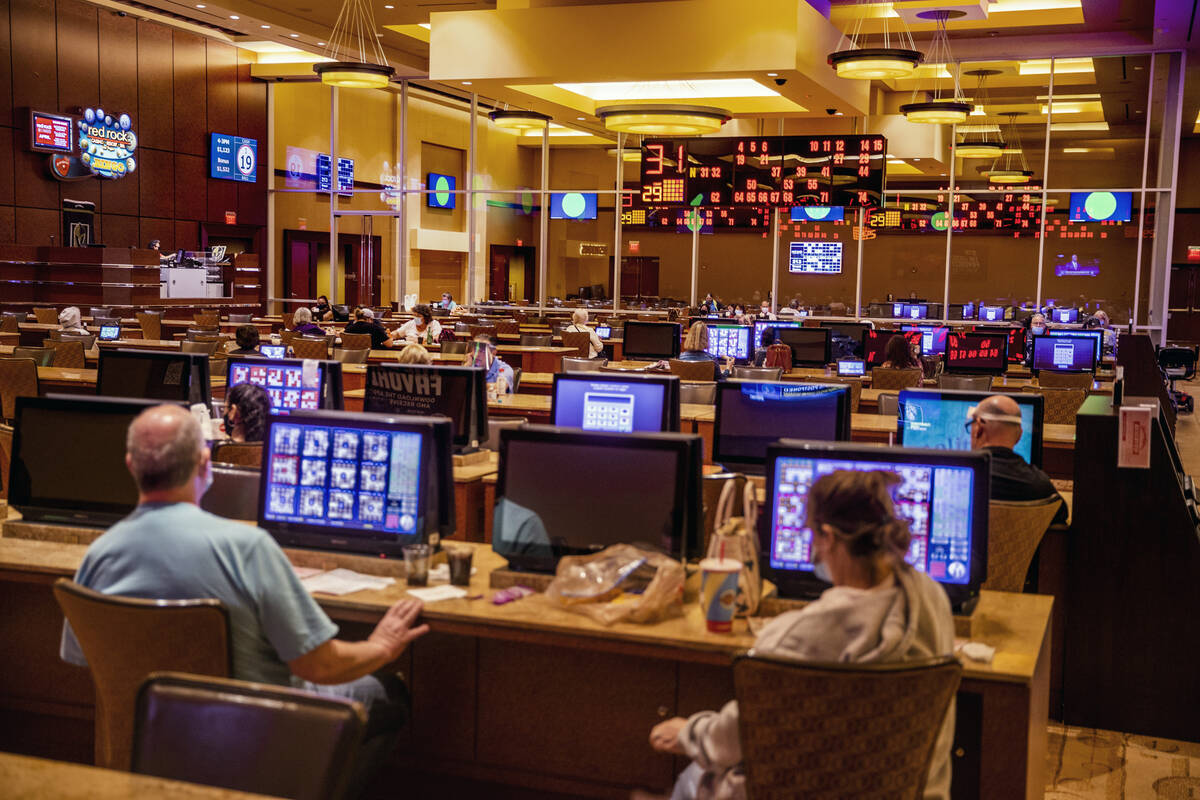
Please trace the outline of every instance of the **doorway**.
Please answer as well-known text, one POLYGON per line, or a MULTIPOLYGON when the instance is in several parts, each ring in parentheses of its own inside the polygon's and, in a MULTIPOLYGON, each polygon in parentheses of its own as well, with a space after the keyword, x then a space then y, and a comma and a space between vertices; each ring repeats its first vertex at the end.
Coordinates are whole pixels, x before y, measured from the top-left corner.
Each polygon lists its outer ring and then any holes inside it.
POLYGON ((488 299, 496 301, 536 301, 537 287, 536 269, 536 248, 528 246, 490 245, 489 262, 488 299))
MULTIPOLYGON (((621 260, 621 290, 622 300, 639 300, 647 298, 656 299, 659 295, 659 258, 648 256, 624 256, 621 260)), ((610 287, 612 279, 612 260, 610 257, 609 266, 610 287)))
POLYGON ((344 278, 341 296, 331 290, 330 281, 329 234, 317 231, 284 230, 283 298, 311 301, 321 294, 333 295, 341 302, 352 307, 359 305, 380 305, 382 277, 381 266, 381 237, 364 234, 340 233, 338 237, 339 264, 344 278))

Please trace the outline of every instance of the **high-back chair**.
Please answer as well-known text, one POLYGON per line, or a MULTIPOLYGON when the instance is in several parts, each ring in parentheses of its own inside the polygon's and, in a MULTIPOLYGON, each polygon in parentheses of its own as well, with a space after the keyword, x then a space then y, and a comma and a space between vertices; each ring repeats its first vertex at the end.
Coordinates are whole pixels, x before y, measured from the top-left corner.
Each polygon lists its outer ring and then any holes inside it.
POLYGON ((213 329, 193 328, 188 328, 185 337, 187 341, 210 342, 215 341, 219 341, 225 338, 219 331, 213 329))
POLYGON ((575 348, 580 359, 589 359, 591 354, 590 341, 590 334, 586 332, 576 331, 563 331, 561 334, 562 346, 575 348))
POLYGON ((80 369, 85 368, 86 364, 84 352, 84 341, 77 339, 58 341, 47 338, 44 343, 46 348, 53 349, 54 353, 52 361, 52 366, 60 368, 80 369))
POLYGON ((199 311, 194 313, 194 321, 196 328, 205 329, 219 329, 220 320, 218 312, 201 312, 199 311))
POLYGON ((497 320, 495 323, 496 335, 520 335, 520 323, 515 320, 497 320))
POLYGON ((1072 388, 1050 388, 1038 386, 1022 386, 1022 392, 1041 394, 1044 399, 1044 424, 1054 424, 1075 425, 1078 411, 1086 399, 1087 393, 1084 389, 1072 388))
POLYGON ((1054 496, 1030 501, 989 501, 987 579, 981 587, 989 590, 1019 593, 1023 590, 1026 576, 1033 558, 1062 501, 1060 497, 1054 496))
POLYGON ((10 462, 13 444, 14 429, 10 426, 0 423, 0 499, 7 498, 7 492, 9 477, 10 462))
POLYGON ((35 397, 39 395, 38 365, 32 358, 0 358, 0 417, 12 421, 15 417, 16 398, 21 396, 35 397))
POLYGON ((746 793, 751 798, 804 798, 808 800, 841 800, 845 798, 888 798, 892 800, 918 800, 923 794, 934 747, 961 678, 962 667, 952 655, 910 662, 863 663, 817 663, 752 653, 735 658, 733 672, 746 793))
POLYGON ((252 314, 229 314, 229 322, 235 324, 248 324, 252 322, 252 314))
POLYGON ((285 330, 291 330, 294 326, 294 311, 284 311, 281 315, 283 326, 285 330))
POLYGON ((348 350, 370 350, 372 345, 371 335, 368 333, 343 333, 341 335, 341 348, 348 350))
POLYGON ((94 345, 97 338, 98 334, 68 332, 68 331, 57 330, 49 333, 45 340, 50 341, 66 342, 75 341, 82 343, 84 350, 90 350, 94 345))
POLYGON ((257 468, 216 462, 214 458, 212 469, 212 486, 201 498, 200 507, 210 513, 230 519, 246 521, 257 521, 257 507, 260 488, 261 470, 257 468))
POLYGON ((921 387, 924 377, 922 368, 909 368, 903 369, 880 367, 876 367, 871 369, 871 388, 889 390, 898 390, 908 388, 921 387))
POLYGON ((295 358, 324 360, 328 358, 329 345, 326 337, 312 338, 304 336, 297 336, 290 341, 295 358))
POLYGON ((17 358, 29 358, 34 360, 38 366, 51 366, 55 352, 53 349, 44 347, 29 347, 15 346, 12 353, 12 357, 17 358))
POLYGON ((680 398, 681 404, 715 405, 716 382, 694 382, 684 383, 680 382, 680 398))
POLYGON ((939 389, 974 391, 986 392, 991 390, 993 375, 961 375, 942 373, 938 379, 939 389))
POLYGON ((58 324, 58 310, 54 308, 36 307, 34 309, 35 320, 39 324, 58 324))
POLYGON ((899 397, 898 393, 886 392, 881 392, 877 397, 877 414, 883 416, 898 417, 899 411, 899 397))
POLYGON ((599 371, 607 363, 602 359, 594 359, 583 357, 563 357, 561 361, 563 372, 586 372, 599 371))
POLYGON ((669 359, 670 373, 678 376, 680 380, 691 381, 714 381, 716 377, 716 363, 710 360, 696 361, 688 361, 677 359, 669 359))
POLYGON ((159 670, 176 670, 205 675, 227 676, 231 668, 228 612, 216 599, 152 600, 101 594, 62 577, 55 582, 53 592, 78 641, 91 672, 96 692, 95 729, 95 763, 99 766, 126 771, 130 767, 135 703, 139 686, 150 673, 159 670))
POLYGON ((344 364, 364 364, 368 362, 370 354, 370 349, 348 349, 342 348, 334 351, 333 355, 336 360, 344 364))
POLYGON ((759 381, 778 381, 782 379, 782 368, 768 368, 744 366, 734 366, 732 377, 737 379, 759 381))
POLYGON ((549 334, 521 334, 519 341, 519 346, 534 347, 549 347, 553 345, 553 337, 549 334))
POLYGON ((441 342, 440 352, 444 354, 466 354, 469 342, 465 341, 452 340, 441 342))
POLYGON ((284 329, 279 332, 280 342, 285 346, 290 346, 294 340, 298 335, 295 331, 284 329))
POLYGON ((1050 370, 1041 370, 1038 375, 1037 382, 1040 387, 1048 388, 1081 389, 1088 393, 1092 388, 1094 376, 1092 372, 1058 372, 1050 370))
POLYGON ((259 442, 238 442, 226 441, 215 445, 211 452, 211 461, 215 463, 253 467, 261 467, 263 443, 259 442))
POLYGON ((140 774, 298 800, 338 800, 344 796, 367 721, 366 712, 358 702, 279 686, 169 672, 155 672, 147 678, 137 695, 132 771, 140 774))
POLYGON ((509 417, 501 418, 489 417, 488 421, 487 436, 486 442, 481 443, 481 447, 491 450, 498 451, 500 447, 500 443, 501 431, 507 428, 518 428, 527 424, 528 422, 527 418, 513 418, 509 417))
POLYGON ((482 334, 494 337, 497 335, 497 327, 494 325, 473 325, 469 325, 469 336, 472 338, 482 334))
POLYGON ((113 316, 113 312, 111 307, 89 307, 89 314, 93 319, 98 318, 107 318, 113 316))
POLYGON ((141 329, 143 339, 152 340, 161 340, 161 326, 162 318, 161 314, 148 312, 136 312, 136 318, 141 329))
POLYGON ((221 344, 221 339, 215 337, 207 341, 185 340, 180 342, 181 352, 186 353, 204 354, 210 356, 214 355, 221 344))
POLYGON ((13 312, 3 312, 0 316, 0 332, 9 333, 19 333, 19 326, 23 319, 23 315, 13 312))

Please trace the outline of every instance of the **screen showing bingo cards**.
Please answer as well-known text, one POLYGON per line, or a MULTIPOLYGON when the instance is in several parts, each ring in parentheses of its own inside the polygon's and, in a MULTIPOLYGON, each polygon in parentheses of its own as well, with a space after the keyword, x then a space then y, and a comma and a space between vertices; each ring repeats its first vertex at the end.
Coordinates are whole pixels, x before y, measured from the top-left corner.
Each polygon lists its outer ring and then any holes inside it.
POLYGON ((750 348, 751 328, 747 326, 734 326, 710 325, 708 329, 709 343, 707 351, 710 355, 720 358, 727 357, 742 360, 750 359, 750 348))
POLYGON ((358 529, 403 534, 415 534, 420 516, 419 470, 422 440, 421 433, 305 423, 276 423, 271 426, 266 469, 266 520, 337 528, 358 529))
POLYGON ((315 384, 306 386, 304 382, 303 364, 299 362, 289 363, 274 363, 260 359, 235 360, 230 359, 228 382, 229 387, 248 382, 261 386, 267 391, 273 413, 286 414, 294 410, 314 410, 319 409, 323 384, 323 366, 317 364, 315 384))

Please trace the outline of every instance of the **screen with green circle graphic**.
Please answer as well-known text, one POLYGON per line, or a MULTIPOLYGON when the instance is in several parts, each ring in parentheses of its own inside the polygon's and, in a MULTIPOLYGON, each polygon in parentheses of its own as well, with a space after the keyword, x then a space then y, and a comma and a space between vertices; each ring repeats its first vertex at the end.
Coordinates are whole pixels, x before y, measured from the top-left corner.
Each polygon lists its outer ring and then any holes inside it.
POLYGON ((550 219, 585 220, 597 219, 597 193, 573 192, 551 193, 550 219))
POLYGON ((430 172, 427 176, 426 188, 430 191, 426 196, 427 206, 431 208, 452 209, 456 208, 456 180, 454 176, 430 172))
POLYGON ((1092 192, 1072 192, 1070 200, 1070 221, 1075 222, 1103 221, 1120 222, 1130 222, 1132 214, 1132 192, 1122 192, 1094 191, 1092 192))

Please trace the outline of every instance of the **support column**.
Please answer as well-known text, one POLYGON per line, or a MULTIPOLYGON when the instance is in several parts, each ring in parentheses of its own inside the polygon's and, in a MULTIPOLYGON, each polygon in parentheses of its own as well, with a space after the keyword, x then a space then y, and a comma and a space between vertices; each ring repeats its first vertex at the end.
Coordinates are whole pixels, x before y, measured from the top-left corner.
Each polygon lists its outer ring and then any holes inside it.
POLYGON ((330 285, 329 298, 331 304, 344 302, 344 276, 341 269, 338 251, 337 211, 338 167, 337 144, 339 88, 333 85, 330 89, 330 117, 331 121, 330 132, 330 175, 329 198, 330 207, 329 228, 330 285))
POLYGON ((549 128, 548 123, 543 129, 543 135, 541 153, 541 183, 539 195, 539 216, 540 224, 538 254, 538 296, 539 312, 545 312, 548 253, 548 227, 550 208, 548 188, 549 180, 549 128))
POLYGON ((468 259, 466 288, 464 294, 465 305, 469 306, 474 303, 477 253, 476 236, 476 196, 474 192, 476 167, 478 112, 478 95, 472 91, 470 109, 469 142, 466 186, 468 203, 467 212, 468 259))

